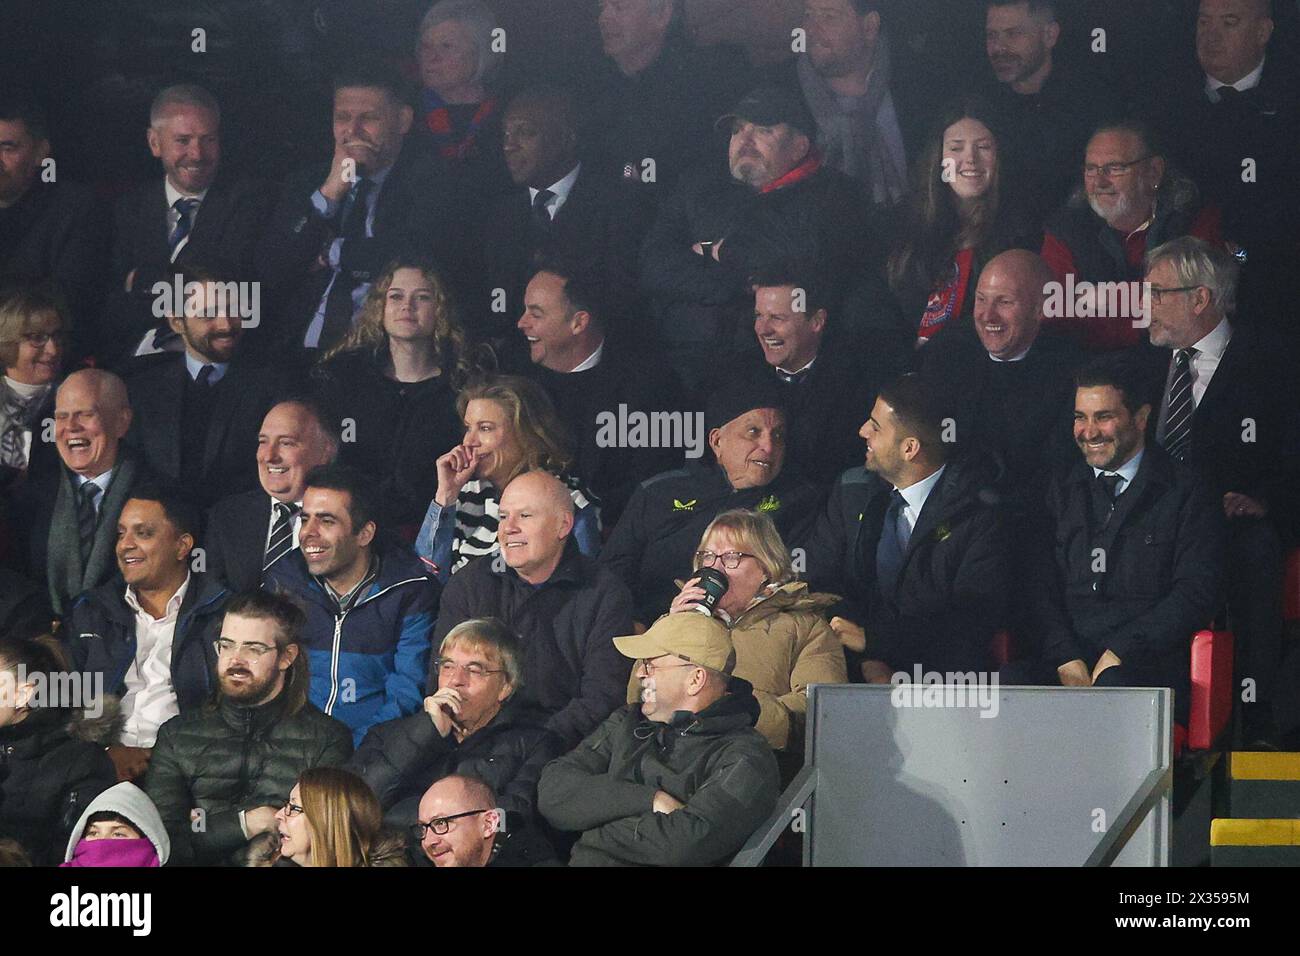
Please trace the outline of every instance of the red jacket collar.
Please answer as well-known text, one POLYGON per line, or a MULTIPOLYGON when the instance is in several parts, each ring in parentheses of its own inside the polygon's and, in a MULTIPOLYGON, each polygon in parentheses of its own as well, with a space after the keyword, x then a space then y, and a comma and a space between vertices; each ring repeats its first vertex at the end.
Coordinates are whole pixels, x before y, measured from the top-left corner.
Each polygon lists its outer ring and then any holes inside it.
POLYGON ((772 181, 760 189, 760 193, 765 194, 804 181, 818 172, 823 164, 823 158, 818 150, 812 149, 802 162, 782 176, 772 181))

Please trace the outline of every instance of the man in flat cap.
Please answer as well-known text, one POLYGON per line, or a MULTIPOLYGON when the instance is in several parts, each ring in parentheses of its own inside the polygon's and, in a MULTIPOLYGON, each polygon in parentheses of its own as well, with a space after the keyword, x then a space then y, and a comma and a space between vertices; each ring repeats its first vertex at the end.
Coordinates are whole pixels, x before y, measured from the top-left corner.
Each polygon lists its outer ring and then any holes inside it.
POLYGON ((557 829, 581 833, 569 860, 573 866, 698 866, 725 863, 773 810, 779 793, 778 766, 766 740, 754 728, 759 708, 749 683, 730 676, 736 658, 727 628, 706 615, 688 613, 665 616, 644 634, 613 639, 620 653, 635 660, 643 700, 617 711, 574 750, 546 766, 539 783, 539 812, 557 829))

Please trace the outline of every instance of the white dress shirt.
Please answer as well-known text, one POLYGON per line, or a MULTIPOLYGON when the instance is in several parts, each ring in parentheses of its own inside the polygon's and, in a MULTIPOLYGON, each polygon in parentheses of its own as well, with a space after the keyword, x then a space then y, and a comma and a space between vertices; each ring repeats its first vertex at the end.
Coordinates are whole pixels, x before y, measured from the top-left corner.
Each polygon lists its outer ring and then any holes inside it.
POLYGON ((1207 97, 1214 103, 1218 103, 1221 99, 1220 89, 1229 85, 1241 93, 1258 86, 1261 80, 1265 60, 1261 59, 1260 64, 1251 72, 1233 84, 1226 84, 1207 74, 1205 76, 1205 89, 1207 97))
MULTIPOLYGON (((271 534, 274 528, 277 515, 276 505, 283 502, 269 495, 270 508, 266 534, 263 547, 263 559, 271 542, 271 534)), ((292 502, 297 507, 297 511, 292 519, 292 548, 299 548, 299 534, 302 521, 301 515, 302 501, 292 502)))
POLYGON ((571 370, 571 373, 587 371, 596 368, 599 364, 603 355, 604 340, 600 344, 595 351, 571 370))
POLYGON ((1104 474, 1109 475, 1119 475, 1122 479, 1117 485, 1115 493, 1116 497, 1125 492, 1137 475, 1144 452, 1144 448, 1121 467, 1113 471, 1109 471, 1093 467, 1094 477, 1099 477, 1104 474))
MULTIPOLYGON (((582 164, 578 163, 568 174, 548 187, 554 196, 546 202, 545 206, 552 221, 566 201, 581 171, 582 164)), ((535 203, 539 190, 529 186, 530 203, 535 203)))
POLYGON ((159 727, 180 712, 171 676, 174 632, 180 608, 191 580, 188 572, 186 580, 167 603, 164 617, 156 619, 140 605, 132 587, 126 587, 125 600, 135 615, 136 655, 125 676, 125 692, 121 704, 125 722, 119 741, 124 746, 152 748, 155 742, 159 727))
MULTIPOLYGON (((1188 364, 1192 379, 1192 395, 1194 408, 1199 406, 1230 342, 1232 333, 1230 322, 1225 317, 1207 334, 1192 346, 1197 351, 1188 364)), ((1168 400, 1177 362, 1177 353, 1180 349, 1175 349, 1170 361, 1157 431, 1157 439, 1163 441, 1168 412, 1168 400)))

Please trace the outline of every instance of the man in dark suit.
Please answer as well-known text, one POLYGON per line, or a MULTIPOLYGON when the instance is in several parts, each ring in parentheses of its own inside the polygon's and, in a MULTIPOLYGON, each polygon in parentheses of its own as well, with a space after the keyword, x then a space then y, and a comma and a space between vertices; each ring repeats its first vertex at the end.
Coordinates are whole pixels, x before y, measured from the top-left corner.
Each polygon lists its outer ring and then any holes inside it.
POLYGON ((1033 542, 1037 558, 1027 592, 1034 633, 1043 641, 1031 681, 1069 686, 1149 686, 1174 688, 1177 718, 1186 720, 1190 690, 1189 650, 1192 633, 1208 625, 1217 606, 1223 566, 1223 516, 1205 486, 1191 470, 1168 455, 1158 444, 1147 444, 1144 433, 1153 407, 1143 399, 1143 373, 1127 356, 1107 356, 1095 360, 1077 374, 1073 436, 1084 458, 1057 473, 1047 488, 1040 530, 1033 542))
POLYGON ((1234 308, 1238 263, 1218 246, 1185 236, 1151 250, 1146 278, 1151 288, 1150 342, 1159 406, 1148 431, 1173 458, 1189 465, 1206 483, 1227 519, 1227 590, 1229 622, 1237 637, 1238 677, 1253 680, 1256 693, 1243 706, 1244 728, 1248 741, 1269 741, 1276 737, 1274 710, 1283 718, 1283 731, 1300 722, 1300 694, 1277 676, 1282 662, 1282 607, 1283 545, 1295 539, 1295 490, 1300 480, 1300 427, 1294 378, 1295 353, 1262 344, 1258 328, 1227 318, 1234 308))
POLYGON ((847 470, 836 484, 807 549, 807 576, 813 588, 847 597, 830 623, 847 649, 852 673, 869 683, 887 683, 900 670, 911 679, 917 667, 926 672, 988 672, 991 637, 1005 622, 1011 587, 1009 542, 1004 518, 983 492, 987 481, 979 458, 952 458, 949 444, 943 440, 942 408, 916 375, 906 375, 883 387, 860 434, 867 443, 866 466, 847 470))
POLYGON ((209 512, 205 539, 208 568, 213 577, 226 581, 235 593, 256 589, 261 584, 264 570, 297 547, 306 477, 314 468, 334 462, 339 444, 338 433, 322 410, 309 400, 298 398, 282 402, 271 408, 261 423, 257 439, 256 464, 261 489, 244 492, 219 501, 209 512))
POLYGON ((277 337, 289 351, 329 349, 347 335, 372 281, 398 255, 430 256, 449 277, 459 278, 459 251, 465 244, 453 173, 433 159, 404 146, 414 117, 401 81, 381 68, 362 68, 335 79, 333 120, 334 154, 330 163, 290 177, 258 250, 277 316, 282 312, 284 325, 277 337))
POLYGON ((481 334, 509 333, 503 321, 524 311, 523 289, 540 259, 558 259, 581 264, 601 280, 610 318, 617 321, 620 334, 636 331, 636 264, 640 234, 636 205, 606 176, 578 158, 578 108, 571 93, 554 87, 540 87, 523 92, 512 100, 504 116, 504 157, 516 190, 500 197, 483 220, 480 244, 487 288, 479 322, 481 334), (506 291, 505 308, 499 309, 492 293, 498 288, 506 291))
POLYGON ((55 472, 25 482, 18 494, 14 514, 25 542, 29 574, 46 580, 55 613, 64 614, 77 594, 106 582, 116 572, 115 551, 118 518, 135 485, 152 478, 145 463, 121 442, 133 421, 125 384, 116 375, 97 369, 86 369, 71 374, 58 389, 55 408, 55 440, 62 466, 55 472))
POLYGON ((162 90, 152 102, 147 139, 151 154, 161 161, 165 176, 140 186, 120 198, 116 207, 112 259, 113 286, 104 333, 105 344, 119 349, 120 357, 151 353, 168 345, 177 352, 184 346, 154 314, 155 283, 172 281, 173 268, 216 258, 226 260, 247 276, 255 275, 254 251, 264 212, 264 198, 260 189, 251 182, 218 175, 221 157, 219 103, 207 90, 195 85, 175 85, 162 90))
POLYGON ((33 100, 11 90, 0 101, 0 280, 37 280, 53 283, 65 297, 71 313, 71 355, 64 359, 67 363, 92 351, 97 341, 97 319, 107 241, 106 224, 100 208, 89 188, 66 181, 58 172, 51 154, 46 116, 33 100))
POLYGON ((182 274, 182 302, 166 302, 167 322, 185 344, 184 355, 168 355, 129 381, 135 415, 129 441, 141 451, 153 470, 168 480, 182 484, 202 506, 209 506, 222 497, 255 487, 253 456, 257 443, 256 426, 286 387, 282 369, 255 365, 246 357, 235 357, 243 332, 242 306, 248 305, 243 296, 230 295, 248 284, 232 281, 228 272, 199 265, 182 274))

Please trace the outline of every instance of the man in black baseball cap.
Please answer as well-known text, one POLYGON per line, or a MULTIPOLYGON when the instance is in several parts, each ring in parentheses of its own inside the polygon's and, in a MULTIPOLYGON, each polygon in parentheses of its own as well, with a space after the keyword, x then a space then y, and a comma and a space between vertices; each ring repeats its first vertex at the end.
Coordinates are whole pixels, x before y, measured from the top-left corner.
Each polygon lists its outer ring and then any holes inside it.
POLYGON ((732 177, 760 191, 808 162, 816 132, 815 121, 797 91, 774 85, 763 85, 745 95, 731 111, 718 119, 717 127, 730 123, 729 163, 732 177))

